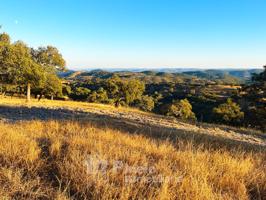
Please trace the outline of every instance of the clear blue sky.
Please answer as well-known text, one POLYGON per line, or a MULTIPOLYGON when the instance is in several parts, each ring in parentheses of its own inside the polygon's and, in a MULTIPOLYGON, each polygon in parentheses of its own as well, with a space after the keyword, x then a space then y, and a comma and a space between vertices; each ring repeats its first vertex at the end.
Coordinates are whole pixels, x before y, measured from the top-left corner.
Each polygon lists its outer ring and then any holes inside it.
POLYGON ((0 4, 0 22, 3 26, 2 31, 8 32, 14 40, 23 40, 30 46, 34 47, 51 44, 59 48, 66 60, 69 68, 77 69, 94 67, 98 68, 109 67, 259 67, 266 64, 266 0, 60 0, 3 0, 0 4))

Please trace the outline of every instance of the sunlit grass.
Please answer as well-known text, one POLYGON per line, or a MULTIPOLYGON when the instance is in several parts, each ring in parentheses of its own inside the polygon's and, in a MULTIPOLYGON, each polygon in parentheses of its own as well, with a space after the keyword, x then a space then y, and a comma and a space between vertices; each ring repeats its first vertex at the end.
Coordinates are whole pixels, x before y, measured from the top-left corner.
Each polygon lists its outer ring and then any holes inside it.
MULTIPOLYGON (((74 118, 69 121, 25 121, 8 123, 0 122, 0 196, 6 199, 261 199, 266 198, 266 161, 265 152, 260 152, 245 151, 245 146, 238 150, 227 150, 221 145, 227 141, 222 139, 218 148, 209 148, 205 145, 196 144, 194 140, 178 140, 167 141, 163 134, 156 133, 153 138, 152 133, 138 130, 143 134, 132 134, 123 129, 117 130, 95 123, 90 124, 89 119, 79 120, 74 118), (109 163, 103 171, 89 172, 87 162, 91 158, 109 163), (121 164, 118 171, 114 171, 117 162, 121 164), (140 171, 144 169, 152 169, 152 172, 140 171), (139 178, 132 182, 131 178, 139 178), (158 177, 162 178, 158 182, 158 177)), ((39 101, 34 99, 28 104, 24 99, 14 98, 0 98, 1 105, 57 108, 65 108, 73 110, 89 111, 96 109, 95 111, 124 111, 122 113, 152 115, 151 113, 145 113, 136 109, 82 102, 64 101, 53 101, 45 99, 39 101)), ((182 124, 187 129, 196 128, 187 124, 182 124)), ((213 140, 206 139, 205 144, 213 140)))
POLYGON ((39 198, 48 199, 141 199, 249 199, 261 199, 266 198, 266 186, 265 155, 261 153, 230 152, 226 150, 211 150, 188 143, 180 142, 176 145, 166 141, 158 141, 138 135, 132 135, 107 128, 97 128, 87 122, 61 121, 50 121, 46 122, 33 121, 29 122, 19 122, 12 124, 0 123, 0 195, 8 199, 35 199, 39 198), (103 171, 90 172, 86 163, 91 157, 109 163, 103 171), (127 182, 125 178, 127 175, 140 177, 139 181, 127 182), (155 178, 159 175, 171 181, 156 181, 155 178), (152 172, 142 171, 137 167, 144 167, 144 169, 152 169, 152 172), (117 160, 120 164, 115 172, 114 170, 117 160))
POLYGON ((30 102, 26 102, 26 99, 13 97, 14 98, 6 97, 4 98, 0 98, 0 104, 4 105, 21 106, 34 106, 39 107, 37 106, 46 107, 44 106, 51 107, 56 107, 69 108, 82 109, 84 110, 94 108, 99 108, 103 110, 122 111, 131 112, 135 112, 148 115, 148 114, 152 114, 150 113, 144 112, 138 109, 127 107, 116 107, 112 105, 93 103, 74 101, 67 101, 57 100, 41 99, 39 102, 38 99, 37 99, 32 98, 30 102))

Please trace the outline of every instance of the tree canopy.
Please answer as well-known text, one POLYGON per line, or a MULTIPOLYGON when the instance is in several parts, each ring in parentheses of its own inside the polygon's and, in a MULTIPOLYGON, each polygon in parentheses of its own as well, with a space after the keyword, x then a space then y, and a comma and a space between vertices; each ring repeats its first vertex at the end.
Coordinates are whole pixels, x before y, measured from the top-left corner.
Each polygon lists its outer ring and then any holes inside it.
POLYGON ((244 116, 244 112, 242 112, 240 107, 237 103, 233 102, 231 98, 228 98, 226 102, 222 104, 221 104, 213 109, 213 112, 218 122, 222 122, 230 124, 237 124, 241 122, 242 119, 243 121, 244 116))
POLYGON ((194 120, 196 119, 195 115, 192 110, 192 106, 188 100, 187 99, 183 99, 181 100, 177 100, 173 101, 173 103, 167 105, 166 108, 162 108, 166 110, 166 115, 170 116, 174 116, 174 117, 182 119, 190 119, 194 120))
POLYGON ((39 64, 48 68, 51 70, 65 71, 66 70, 65 65, 66 64, 65 61, 62 56, 59 52, 58 49, 52 46, 49 46, 45 47, 39 47, 36 51, 35 49, 31 49, 33 59, 39 64))
POLYGON ((61 82, 59 80, 56 74, 56 70, 65 70, 65 62, 62 56, 55 47, 50 46, 43 48, 39 48, 36 50, 29 48, 23 41, 18 41, 11 43, 9 35, 3 32, 0 36, 0 68, 1 82, 12 84, 16 84, 22 86, 27 86, 27 100, 30 100, 30 95, 31 87, 40 88, 47 93, 53 95, 61 92, 58 90, 62 90, 61 82))
POLYGON ((248 85, 243 89, 244 93, 243 99, 245 100, 245 107, 244 105, 246 116, 246 124, 251 125, 254 127, 258 127, 261 129, 266 130, 266 66, 264 66, 264 71, 259 74, 254 74, 252 78, 252 81, 250 85, 248 85))

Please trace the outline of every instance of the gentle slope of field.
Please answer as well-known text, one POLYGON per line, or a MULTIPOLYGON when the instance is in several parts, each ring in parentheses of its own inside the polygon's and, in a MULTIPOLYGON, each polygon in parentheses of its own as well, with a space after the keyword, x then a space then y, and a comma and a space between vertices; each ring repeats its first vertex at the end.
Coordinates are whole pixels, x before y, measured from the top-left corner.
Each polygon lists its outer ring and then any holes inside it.
POLYGON ((228 127, 221 127, 215 128, 211 125, 204 124, 198 125, 189 124, 131 109, 84 103, 56 101, 33 102, 29 105, 20 99, 1 99, 0 112, 2 121, 0 125, 0 196, 4 199, 194 199, 266 199, 266 172, 265 139, 262 134, 251 130, 240 130, 228 127))
POLYGON ((171 118, 140 111, 136 109, 121 107, 117 108, 113 106, 100 104, 68 101, 57 101, 43 100, 39 102, 35 99, 30 103, 26 104, 24 99, 18 99, 2 98, 0 101, 0 118, 4 121, 9 121, 30 120, 34 119, 39 120, 57 119, 88 120, 91 122, 120 130, 140 133, 144 132, 145 136, 149 135, 152 137, 168 138, 172 139, 183 138, 188 139, 189 137, 194 140, 197 139, 208 139, 223 144, 227 141, 227 144, 241 144, 257 148, 266 148, 266 134, 250 129, 239 129, 231 127, 209 124, 199 123, 193 124, 180 121, 171 118))

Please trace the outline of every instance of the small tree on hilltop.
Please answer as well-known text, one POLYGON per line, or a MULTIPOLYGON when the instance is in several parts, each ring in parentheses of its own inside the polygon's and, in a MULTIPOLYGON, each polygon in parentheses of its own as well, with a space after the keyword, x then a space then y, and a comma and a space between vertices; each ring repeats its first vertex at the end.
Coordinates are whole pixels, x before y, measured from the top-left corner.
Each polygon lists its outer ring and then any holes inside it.
POLYGON ((188 100, 186 99, 185 99, 178 101, 174 101, 173 103, 168 105, 168 107, 166 111, 166 115, 171 116, 173 116, 177 118, 183 119, 187 119, 196 120, 196 117, 192 110, 192 106, 188 100))
POLYGON ((241 108, 240 107, 237 103, 233 102, 231 98, 228 98, 226 102, 213 109, 213 112, 216 118, 219 122, 223 122, 229 124, 238 124, 243 120, 244 116, 244 112, 241 112, 241 108))

